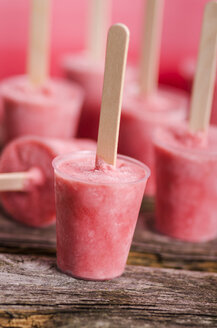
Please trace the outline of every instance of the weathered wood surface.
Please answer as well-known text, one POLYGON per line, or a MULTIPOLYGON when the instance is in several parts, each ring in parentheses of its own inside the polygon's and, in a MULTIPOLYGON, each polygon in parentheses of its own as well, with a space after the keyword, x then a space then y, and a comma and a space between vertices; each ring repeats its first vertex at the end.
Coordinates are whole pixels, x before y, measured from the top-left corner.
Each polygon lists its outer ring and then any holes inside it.
MULTIPOLYGON (((133 264, 144 265, 158 267, 204 271, 217 272, 217 239, 203 243, 192 243, 179 241, 157 233, 154 229, 154 218, 153 213, 143 213, 138 222, 131 251, 137 254, 134 258, 133 264)), ((130 254, 130 258, 134 255, 130 254)))
POLYGON ((114 280, 106 282, 95 282, 76 280, 59 272, 56 267, 55 258, 29 255, 20 256, 11 254, 0 254, 0 321, 1 327, 48 327, 181 327, 217 327, 217 274, 153 268, 146 268, 138 266, 128 266, 123 276, 114 280))
POLYGON ((55 253, 56 243, 56 234, 54 225, 47 228, 39 229, 28 227, 17 222, 8 217, 3 213, 1 211, 0 218, 0 251, 3 252, 5 247, 7 252, 11 249, 12 253, 15 250, 22 253, 28 250, 31 252, 42 253, 55 253))
MULTIPOLYGON (((143 210, 138 223, 133 243, 128 261, 128 264, 181 269, 195 270, 217 272, 217 240, 205 243, 196 244, 181 242, 159 234, 154 231, 154 220, 153 213, 143 210)), ((43 229, 35 229, 29 228, 7 218, 2 214, 0 217, 0 252, 26 254, 38 254, 51 255, 55 256, 55 226, 43 229)))

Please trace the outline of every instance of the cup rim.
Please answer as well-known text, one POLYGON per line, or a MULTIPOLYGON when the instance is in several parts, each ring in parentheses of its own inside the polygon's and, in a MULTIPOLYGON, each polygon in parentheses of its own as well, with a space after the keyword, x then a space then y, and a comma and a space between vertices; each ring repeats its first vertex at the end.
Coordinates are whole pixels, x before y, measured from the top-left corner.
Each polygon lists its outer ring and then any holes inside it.
MULTIPOLYGON (((153 140, 153 144, 155 149, 158 148, 166 150, 168 152, 172 152, 179 156, 183 158, 186 158, 192 161, 198 161, 198 156, 200 159, 200 161, 205 161, 216 160, 217 155, 217 151, 211 150, 206 151, 202 151, 205 149, 206 150, 206 148, 201 147, 195 147, 189 148, 185 146, 182 147, 178 145, 169 144, 163 140, 162 139, 162 134, 169 132, 171 134, 175 131, 176 125, 173 126, 163 127, 161 127, 157 128, 155 132, 153 140)), ((181 127, 182 130, 187 127, 187 122, 183 122, 177 126, 177 130, 181 127)), ((210 125, 208 131, 217 130, 216 126, 212 125, 210 125)))
MULTIPOLYGON (((56 98, 52 97, 46 98, 47 97, 39 98, 34 96, 29 98, 26 96, 25 92, 21 92, 20 90, 16 90, 16 85, 28 81, 28 76, 24 74, 17 75, 4 79, 0 84, 0 93, 3 99, 11 99, 16 101, 19 103, 27 105, 36 105, 42 107, 62 107, 62 100, 57 103, 56 98)), ((75 105, 81 106, 85 96, 85 93, 82 87, 77 83, 73 81, 66 80, 62 78, 51 77, 49 80, 50 81, 58 86, 58 85, 62 85, 68 89, 69 91, 68 95, 65 98, 66 102, 70 104, 71 109, 73 103, 73 110, 75 105)))
MULTIPOLYGON (((123 185, 130 184, 135 184, 140 182, 147 181, 151 173, 151 171, 148 166, 141 162, 133 158, 123 155, 118 154, 116 159, 121 159, 136 165, 143 169, 145 173, 144 177, 131 181, 123 181, 101 182, 88 181, 88 184, 93 185, 112 185, 119 184, 123 185)), ((76 156, 81 155, 86 156, 84 155, 96 154, 96 152, 94 151, 80 150, 82 151, 76 151, 55 157, 52 162, 52 165, 54 169, 55 173, 57 173, 62 177, 68 180, 71 180, 79 182, 87 182, 86 180, 81 178, 77 178, 76 175, 74 176, 69 175, 65 173, 63 173, 57 168, 58 163, 62 162, 68 159, 72 156, 76 156)))

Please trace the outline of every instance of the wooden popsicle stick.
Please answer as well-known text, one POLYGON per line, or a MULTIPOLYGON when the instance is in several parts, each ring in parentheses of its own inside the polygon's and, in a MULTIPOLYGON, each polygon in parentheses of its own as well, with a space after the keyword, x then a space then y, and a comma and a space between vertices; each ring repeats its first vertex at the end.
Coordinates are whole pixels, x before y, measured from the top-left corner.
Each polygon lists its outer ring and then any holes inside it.
POLYGON ((215 79, 217 64, 217 1, 210 1, 206 6, 204 14, 203 21, 200 43, 198 60, 197 64, 196 73, 194 80, 190 108, 190 114, 189 127, 192 132, 202 131, 206 131, 208 129, 210 118, 212 105, 212 101, 214 89, 215 79))
POLYGON ((32 83, 37 86, 43 85, 43 84, 47 79, 49 75, 49 59, 50 37, 50 0, 31 0, 31 7, 30 32, 29 51, 28 56, 27 69, 27 73, 32 83))
POLYGON ((100 118, 98 135, 97 150, 97 158, 102 158, 107 163, 115 166, 116 164, 117 151, 119 132, 120 119, 122 100, 123 88, 126 66, 129 38, 129 30, 124 24, 115 24, 109 29, 107 41, 107 45, 105 65, 104 78, 102 98, 100 118))
POLYGON ((11 173, 0 173, 0 191, 24 191, 26 188, 27 183, 31 176, 31 173, 29 172, 13 172, 11 173))
POLYGON ((88 42, 88 48, 89 54, 93 60, 100 60, 104 57, 106 36, 108 28, 110 22, 111 10, 111 0, 91 0, 90 3, 89 15, 88 42))
POLYGON ((139 83, 140 89, 140 93, 144 95, 148 95, 153 92, 157 88, 158 82, 159 69, 160 51, 161 37, 163 16, 163 12, 164 0, 147 0, 146 5, 146 10, 144 26, 143 25, 142 42, 141 56, 140 63, 140 79, 139 83))

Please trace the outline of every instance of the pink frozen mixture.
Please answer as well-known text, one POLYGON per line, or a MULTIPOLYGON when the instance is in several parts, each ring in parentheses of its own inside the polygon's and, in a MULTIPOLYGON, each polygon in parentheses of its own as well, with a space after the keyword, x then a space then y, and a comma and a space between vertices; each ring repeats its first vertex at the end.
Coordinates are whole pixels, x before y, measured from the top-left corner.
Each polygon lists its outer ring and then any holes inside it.
POLYGON ((131 161, 120 157, 115 168, 102 162, 97 163, 97 170, 95 167, 95 154, 91 153, 82 154, 78 153, 70 158, 56 159, 54 162, 56 181, 57 230, 57 262, 60 269, 64 272, 83 279, 100 280, 111 279, 122 274, 125 266, 134 231, 147 179, 149 175, 149 170, 140 163, 131 161))
POLYGON ((157 230, 164 234, 180 239, 195 242, 204 241, 212 239, 217 235, 217 178, 217 130, 214 126, 209 128, 208 139, 202 132, 195 135, 190 134, 186 125, 179 126, 163 130, 157 132, 155 143, 157 192, 156 199, 157 214, 156 223, 157 230))

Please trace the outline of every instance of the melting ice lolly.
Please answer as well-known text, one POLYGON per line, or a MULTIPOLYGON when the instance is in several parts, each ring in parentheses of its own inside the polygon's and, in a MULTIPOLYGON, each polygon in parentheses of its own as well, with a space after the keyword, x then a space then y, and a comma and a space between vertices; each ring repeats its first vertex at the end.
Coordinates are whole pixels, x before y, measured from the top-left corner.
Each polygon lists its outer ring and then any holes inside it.
POLYGON ((112 279, 122 274, 124 269, 133 235, 144 190, 149 174, 149 169, 141 163, 123 156, 117 156, 117 146, 124 77, 127 53, 129 34, 128 30, 123 24, 118 24, 111 27, 108 33, 102 102, 97 148, 97 154, 90 152, 78 152, 71 155, 57 157, 53 163, 55 171, 56 187, 57 229, 57 265, 64 272, 83 279, 98 280, 112 279))
POLYGON ((155 144, 157 179, 157 195, 156 199, 157 211, 156 228, 160 232, 179 239, 196 242, 209 240, 217 236, 217 218, 216 214, 217 208, 216 202, 217 196, 217 127, 209 127, 209 123, 217 62, 217 1, 211 1, 206 6, 204 15, 197 69, 192 93, 191 102, 189 126, 185 125, 176 126, 166 130, 159 131, 156 136, 155 144))
POLYGON ((51 161, 58 155, 70 152, 84 149, 91 150, 95 150, 96 146, 94 141, 82 139, 66 140, 29 136, 25 136, 16 139, 8 144, 5 148, 0 158, 0 199, 5 211, 11 215, 16 220, 27 225, 35 227, 43 227, 55 222, 54 181, 51 161))
POLYGON ((80 87, 75 84, 72 85, 63 80, 53 79, 49 79, 49 54, 50 4, 50 0, 31 0, 32 7, 30 25, 30 44, 29 48, 27 74, 26 76, 16 76, 8 79, 2 82, 0 93, 3 101, 5 136, 6 142, 19 136, 29 134, 44 136, 68 138, 76 134, 83 98, 83 92, 80 87))
POLYGON ((184 120, 188 103, 188 99, 185 93, 171 88, 158 87, 158 76, 159 66, 160 46, 162 25, 163 9, 164 0, 147 0, 146 7, 146 12, 142 44, 141 58, 139 70, 139 78, 138 82, 132 81, 126 84, 126 90, 123 105, 122 117, 120 131, 119 152, 126 155, 131 156, 145 163, 151 168, 152 174, 148 182, 145 194, 151 196, 155 196, 155 177, 154 160, 153 137, 156 127, 163 126, 184 120))

